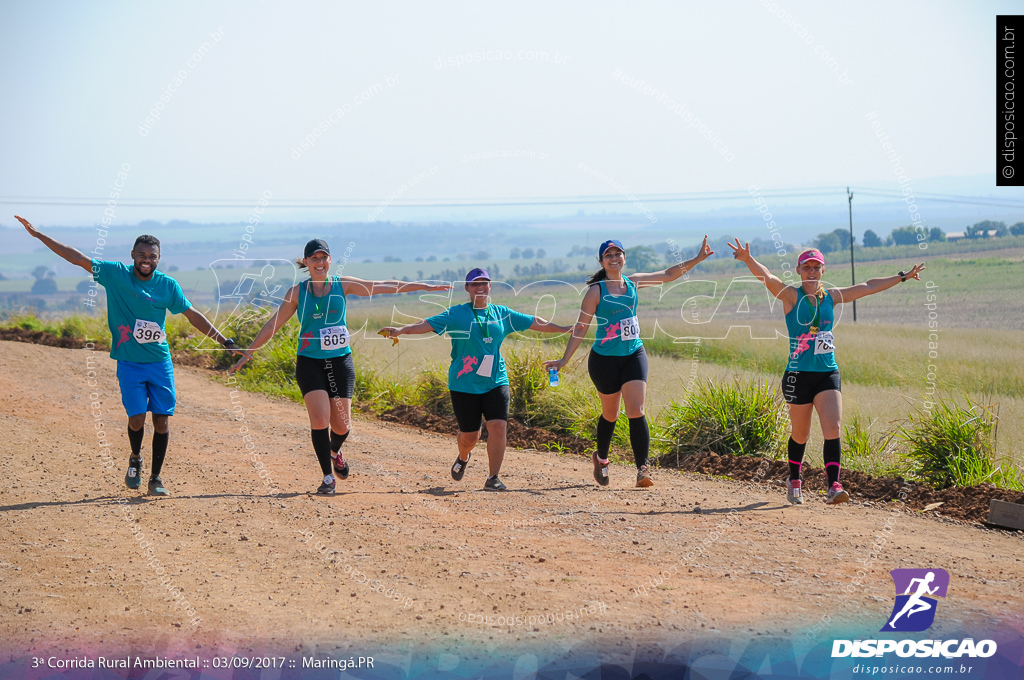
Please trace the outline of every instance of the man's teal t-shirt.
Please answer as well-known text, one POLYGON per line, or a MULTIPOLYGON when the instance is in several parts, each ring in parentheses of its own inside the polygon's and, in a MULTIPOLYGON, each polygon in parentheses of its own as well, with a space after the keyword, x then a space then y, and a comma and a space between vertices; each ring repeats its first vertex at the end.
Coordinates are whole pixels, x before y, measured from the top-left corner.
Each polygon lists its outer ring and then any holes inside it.
POLYGON ((170 360, 170 354, 165 335, 165 320, 167 311, 176 314, 184 312, 192 306, 175 280, 156 270, 148 281, 139 280, 134 274, 134 265, 129 266, 120 262, 104 261, 92 259, 93 279, 107 290, 108 324, 112 337, 110 356, 114 360, 142 363, 155 363, 170 360))
POLYGON ((437 334, 447 333, 452 341, 451 362, 448 385, 450 390, 475 394, 483 394, 499 386, 509 384, 505 363, 500 353, 501 344, 507 335, 529 329, 534 320, 533 316, 514 311, 505 306, 491 304, 485 309, 474 310, 469 302, 449 308, 441 314, 425 319, 437 334), (482 369, 489 375, 480 375, 482 369))

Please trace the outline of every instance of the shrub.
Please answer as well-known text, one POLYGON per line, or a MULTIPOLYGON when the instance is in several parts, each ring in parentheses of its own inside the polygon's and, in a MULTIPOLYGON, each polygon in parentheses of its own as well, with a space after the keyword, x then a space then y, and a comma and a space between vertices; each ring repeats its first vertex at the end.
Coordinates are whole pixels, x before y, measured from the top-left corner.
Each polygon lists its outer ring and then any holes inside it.
POLYGON ((900 476, 906 472, 906 465, 895 451, 895 431, 880 433, 872 431, 878 421, 869 421, 859 414, 846 419, 843 430, 843 467, 876 476, 900 476))
POLYGON ((663 428, 667 437, 661 445, 667 449, 661 457, 661 463, 673 460, 677 467, 681 459, 698 452, 709 451, 720 454, 765 455, 776 457, 787 430, 787 418, 780 393, 772 386, 749 381, 737 381, 732 384, 717 384, 709 379, 698 383, 686 404, 671 402, 665 410, 663 428))
POLYGON ((938 489, 944 489, 953 486, 969 486, 991 481, 998 469, 993 460, 995 426, 997 419, 990 406, 986 407, 972 403, 968 409, 953 401, 944 401, 936 404, 934 409, 917 412, 908 418, 908 424, 899 428, 899 437, 909 445, 906 457, 911 473, 920 480, 938 489))
POLYGON ((417 403, 433 414, 444 416, 454 415, 448 387, 448 368, 442 363, 435 363, 423 368, 418 376, 415 391, 415 399, 417 403))

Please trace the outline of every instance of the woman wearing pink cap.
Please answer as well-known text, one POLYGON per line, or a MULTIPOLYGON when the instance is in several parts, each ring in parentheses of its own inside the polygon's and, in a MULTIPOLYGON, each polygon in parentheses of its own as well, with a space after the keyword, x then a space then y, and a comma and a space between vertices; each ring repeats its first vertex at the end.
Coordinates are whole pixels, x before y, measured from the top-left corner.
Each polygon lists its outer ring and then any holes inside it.
POLYGON ((790 480, 787 498, 794 505, 803 503, 800 472, 806 444, 811 429, 812 411, 817 411, 824 438, 823 455, 828 486, 826 504, 839 504, 850 500, 839 481, 841 449, 840 428, 842 405, 840 375, 835 359, 834 322, 834 306, 886 290, 910 278, 920 281, 919 274, 925 267, 923 263, 891 276, 871 279, 861 284, 826 290, 820 279, 825 270, 823 253, 813 248, 799 255, 796 271, 801 280, 800 286, 788 286, 752 257, 748 243, 742 246, 737 238, 735 245, 729 244, 736 259, 745 263, 752 274, 764 282, 770 293, 782 301, 790 339, 789 358, 783 378, 783 394, 788 405, 792 429, 788 445, 790 480))

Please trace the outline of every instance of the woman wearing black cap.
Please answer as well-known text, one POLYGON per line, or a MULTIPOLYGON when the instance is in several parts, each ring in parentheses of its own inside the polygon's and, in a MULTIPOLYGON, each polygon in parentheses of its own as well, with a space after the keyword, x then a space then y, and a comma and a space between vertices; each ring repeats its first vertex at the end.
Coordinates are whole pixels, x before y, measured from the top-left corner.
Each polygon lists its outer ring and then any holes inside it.
POLYGON ((472 450, 480 437, 481 418, 485 419, 488 432, 487 449, 489 461, 489 475, 483 489, 490 491, 505 491, 506 487, 498 477, 505 452, 508 414, 510 397, 508 376, 500 349, 505 336, 527 330, 554 333, 565 333, 573 327, 554 324, 536 316, 526 315, 501 305, 489 304, 491 278, 485 270, 475 267, 467 273, 465 288, 471 298, 469 303, 453 306, 444 312, 408 326, 383 328, 380 332, 392 338, 405 334, 448 333, 452 343, 451 362, 448 382, 453 409, 459 426, 457 441, 459 455, 451 469, 451 477, 458 482, 462 479, 472 450))
POLYGON ((451 286, 395 281, 371 281, 345 276, 328 276, 331 263, 329 247, 323 239, 313 239, 306 244, 303 258, 295 262, 310 272, 310 279, 296 285, 289 290, 277 312, 264 324, 243 356, 230 370, 235 371, 251 359, 252 353, 261 347, 298 311, 300 328, 296 365, 296 379, 309 415, 313 445, 324 476, 317 494, 335 494, 335 481, 331 467, 343 479, 347 478, 350 468, 339 451, 348 435, 355 376, 350 345, 350 335, 346 325, 347 295, 365 296, 403 292, 451 290, 451 286))
POLYGON ((650 443, 650 433, 645 414, 645 403, 648 362, 640 335, 637 313, 638 300, 637 289, 673 281, 713 254, 705 236, 701 248, 694 258, 655 273, 636 273, 624 278, 622 274, 626 258, 622 244, 617 240, 608 240, 600 245, 598 258, 602 268, 587 280, 588 289, 583 299, 579 316, 562 358, 543 362, 546 368, 560 369, 566 365, 583 340, 594 318, 598 321, 597 334, 588 359, 588 372, 601 398, 602 412, 597 424, 596 451, 592 457, 595 481, 604 486, 609 484, 608 454, 619 412, 620 402, 624 404, 629 424, 631 444, 637 469, 636 487, 649 487, 653 485, 647 463, 650 443))

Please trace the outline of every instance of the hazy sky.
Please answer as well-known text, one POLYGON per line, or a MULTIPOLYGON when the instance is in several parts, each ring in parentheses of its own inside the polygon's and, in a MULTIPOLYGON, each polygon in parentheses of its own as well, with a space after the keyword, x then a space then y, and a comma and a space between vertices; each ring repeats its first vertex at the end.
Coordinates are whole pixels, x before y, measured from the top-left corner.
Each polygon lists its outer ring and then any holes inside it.
MULTIPOLYGON (((106 198, 122 166, 129 167, 120 199, 236 199, 253 202, 269 192, 271 207, 288 199, 361 200, 380 204, 380 219, 402 219, 401 200, 746 190, 749 185, 784 188, 896 181, 866 116, 874 111, 910 178, 994 173, 995 14, 1016 12, 1022 5, 1006 2, 890 2, 829 3, 788 0, 739 0, 732 2, 638 2, 396 3, 287 2, 268 0, 250 3, 4 2, 0 7, 0 91, 4 92, 0 146, 0 196, 106 198)), ((25 212, 40 221, 97 223, 101 208, 4 204, 4 213, 25 212)), ((119 208, 118 217, 245 219, 246 210, 119 208)))

